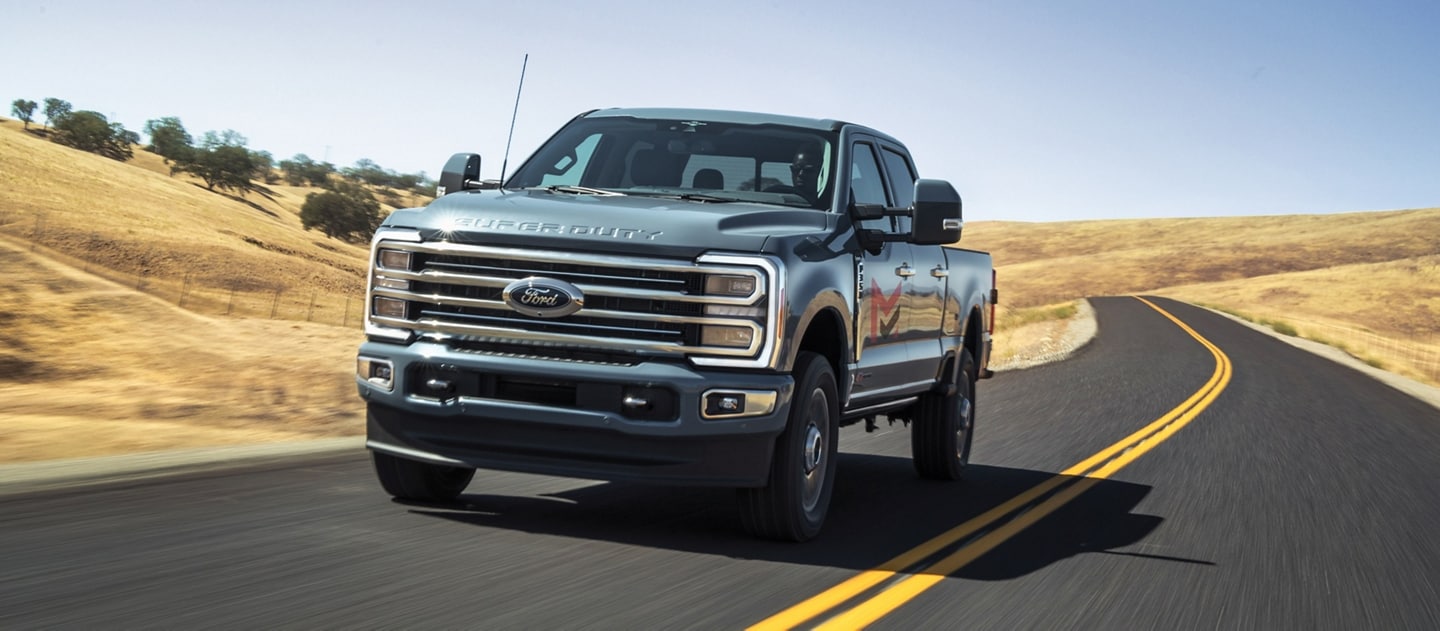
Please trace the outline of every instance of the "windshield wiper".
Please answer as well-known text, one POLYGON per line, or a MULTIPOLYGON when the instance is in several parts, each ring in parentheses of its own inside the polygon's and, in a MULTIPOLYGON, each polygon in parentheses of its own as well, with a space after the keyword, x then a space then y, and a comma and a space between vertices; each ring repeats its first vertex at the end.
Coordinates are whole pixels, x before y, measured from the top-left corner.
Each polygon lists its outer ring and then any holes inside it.
POLYGON ((625 193, 595 188, 581 186, 563 185, 553 185, 543 188, 551 192, 612 196, 622 196, 626 195, 625 193))
POLYGON ((737 199, 728 197, 723 197, 702 193, 653 192, 639 192, 631 191, 629 195, 702 202, 721 203, 729 203, 742 201, 737 199))
POLYGON ((732 198, 700 193, 686 193, 678 196, 679 199, 691 201, 695 201, 719 203, 733 203, 741 200, 732 198))

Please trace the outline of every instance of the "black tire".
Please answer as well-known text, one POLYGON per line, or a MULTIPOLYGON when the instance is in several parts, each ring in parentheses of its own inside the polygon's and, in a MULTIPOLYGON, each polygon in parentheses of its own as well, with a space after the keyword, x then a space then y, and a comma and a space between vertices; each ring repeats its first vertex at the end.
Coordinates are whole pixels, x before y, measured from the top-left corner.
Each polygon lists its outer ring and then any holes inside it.
POLYGON ((917 472, 924 478, 942 480, 958 480, 962 478, 970 456, 975 416, 975 388, 977 373, 975 362, 970 351, 962 351, 954 390, 951 394, 927 393, 918 401, 912 432, 912 457, 917 472))
POLYGON ((802 352, 797 359, 795 373, 796 389, 786 429, 777 440, 771 464, 768 486, 738 489, 741 523, 747 532, 758 537, 798 542, 810 539, 819 533, 826 517, 832 494, 836 465, 839 407, 834 371, 823 356, 811 352, 802 352))
POLYGON ((386 492, 398 499, 438 503, 450 502, 460 495, 472 480, 475 470, 471 468, 429 464, 376 451, 372 455, 378 479, 386 492))

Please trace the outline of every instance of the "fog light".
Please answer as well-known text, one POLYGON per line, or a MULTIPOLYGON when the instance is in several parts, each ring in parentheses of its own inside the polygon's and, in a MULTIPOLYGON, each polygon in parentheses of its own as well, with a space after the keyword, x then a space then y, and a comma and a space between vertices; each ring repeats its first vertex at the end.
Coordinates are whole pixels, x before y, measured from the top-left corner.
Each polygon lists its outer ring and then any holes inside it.
POLYGON ((378 316, 403 319, 406 317, 406 301, 387 297, 374 297, 373 313, 378 316))
POLYGON ((368 383, 388 391, 393 391, 393 364, 388 360, 379 359, 360 356, 357 360, 357 376, 368 383))
POLYGON ((705 399, 704 417, 711 418, 737 415, 744 411, 746 396, 742 393, 734 392, 710 393, 705 399))
POLYGON ((733 390, 711 390, 702 394, 702 418, 715 419, 736 418, 769 414, 774 411, 777 395, 775 391, 733 390))

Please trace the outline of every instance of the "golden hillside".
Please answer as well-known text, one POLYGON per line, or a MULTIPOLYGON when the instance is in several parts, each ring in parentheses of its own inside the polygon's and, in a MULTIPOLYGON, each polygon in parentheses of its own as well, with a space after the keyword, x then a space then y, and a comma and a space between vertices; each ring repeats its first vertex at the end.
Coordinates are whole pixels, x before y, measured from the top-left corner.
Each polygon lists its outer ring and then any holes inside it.
POLYGON ((1204 283, 1239 280, 1362 264, 1382 263, 1427 257, 1440 253, 1440 208, 1422 210, 1305 215, 1032 223, 982 222, 966 227, 965 246, 991 251, 1004 278, 1001 285, 1013 295, 1012 306, 1023 307, 1068 300, 1081 296, 1123 294, 1204 283))
POLYGON ((1255 320, 1281 323, 1278 328, 1345 347, 1363 359, 1400 373, 1432 383, 1440 382, 1440 236, 1440 208, 1414 210, 1314 215, 1094 221, 1043 223, 980 222, 967 226, 963 246, 992 252, 996 262, 1003 307, 1011 310, 1067 302, 1081 297, 1143 293, 1163 295, 1239 313, 1255 320))
POLYGON ((245 198, 209 191, 197 180, 183 176, 171 177, 159 157, 139 149, 134 160, 123 163, 66 147, 21 131, 18 124, 8 121, 0 126, 0 234, 13 235, 119 273, 177 280, 189 276, 191 284, 254 290, 318 289, 329 292, 362 291, 365 248, 326 238, 322 233, 302 231, 298 213, 308 189, 271 185, 266 192, 252 192, 245 198))
POLYGON ((139 149, 125 164, 56 144, 0 121, 0 273, 10 280, 0 287, 0 400, 6 401, 5 422, 0 425, 0 463, 363 433, 363 414, 353 386, 353 351, 362 338, 358 319, 366 248, 302 230, 298 213, 310 189, 280 185, 241 198, 208 190, 189 176, 171 177, 161 158, 139 149))
POLYGON ((363 337, 357 329, 301 322, 197 315, 154 297, 35 253, 7 238, 0 240, 0 271, 8 280, 0 288, 0 398, 5 408, 0 429, 0 463, 306 438, 354 435, 363 433, 363 411, 353 385, 353 351, 363 337))

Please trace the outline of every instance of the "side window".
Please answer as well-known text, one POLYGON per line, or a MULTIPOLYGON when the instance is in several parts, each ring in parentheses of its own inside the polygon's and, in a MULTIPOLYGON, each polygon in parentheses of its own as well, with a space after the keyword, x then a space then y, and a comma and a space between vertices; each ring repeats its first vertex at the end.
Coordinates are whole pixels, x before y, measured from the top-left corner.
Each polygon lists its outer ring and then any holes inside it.
POLYGON ((907 208, 913 204, 915 175, 908 160, 904 155, 888 148, 883 148, 882 153, 890 182, 890 189, 895 196, 894 207, 907 208))
POLYGON ((856 204, 873 204, 886 205, 887 201, 881 173, 873 147, 865 143, 855 143, 852 154, 852 165, 850 183, 852 194, 856 204))
POLYGON ((541 180, 541 186, 564 185, 579 185, 601 136, 598 132, 587 137, 570 152, 560 158, 555 164, 551 165, 541 180))

